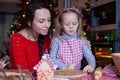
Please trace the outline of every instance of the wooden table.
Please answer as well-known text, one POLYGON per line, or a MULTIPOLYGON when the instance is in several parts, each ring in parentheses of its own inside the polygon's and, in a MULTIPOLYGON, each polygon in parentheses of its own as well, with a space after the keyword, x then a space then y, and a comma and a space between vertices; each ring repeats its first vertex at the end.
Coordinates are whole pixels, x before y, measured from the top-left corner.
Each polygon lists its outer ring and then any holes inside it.
MULTIPOLYGON (((18 70, 4 70, 5 74, 6 74, 6 78, 8 78, 6 80, 23 80, 21 79, 24 78, 24 80, 32 80, 32 76, 30 72, 28 71, 30 70, 23 70, 23 75, 22 77, 18 70)), ((5 79, 4 73, 1 71, 0 72, 0 80, 5 80, 5 79)))
MULTIPOLYGON (((53 80, 94 80, 94 76, 93 73, 85 73, 81 71, 83 70, 78 71, 70 70, 72 71, 67 70, 69 71, 65 70, 65 71, 60 70, 56 70, 54 73, 54 79, 53 80), (58 78, 55 78, 56 77, 58 78), (61 78, 62 79, 60 79, 60 78, 61 78)), ((115 76, 117 77, 113 76, 109 76, 104 74, 102 74, 102 78, 101 76, 100 80, 120 80, 120 77, 119 77, 115 76)))

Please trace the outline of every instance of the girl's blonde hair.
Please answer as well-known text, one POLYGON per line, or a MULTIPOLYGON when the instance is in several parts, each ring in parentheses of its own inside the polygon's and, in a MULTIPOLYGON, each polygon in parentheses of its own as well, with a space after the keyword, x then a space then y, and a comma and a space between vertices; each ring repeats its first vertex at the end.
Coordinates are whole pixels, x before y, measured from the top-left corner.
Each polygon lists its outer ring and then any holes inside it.
POLYGON ((83 37, 83 33, 82 22, 82 18, 83 16, 81 12, 79 12, 77 8, 73 7, 69 8, 66 8, 62 11, 60 13, 55 19, 55 30, 53 35, 53 39, 56 37, 60 38, 60 36, 61 36, 63 31, 61 26, 62 20, 62 16, 66 13, 75 13, 78 17, 79 25, 77 31, 77 35, 79 39, 82 35, 83 37))

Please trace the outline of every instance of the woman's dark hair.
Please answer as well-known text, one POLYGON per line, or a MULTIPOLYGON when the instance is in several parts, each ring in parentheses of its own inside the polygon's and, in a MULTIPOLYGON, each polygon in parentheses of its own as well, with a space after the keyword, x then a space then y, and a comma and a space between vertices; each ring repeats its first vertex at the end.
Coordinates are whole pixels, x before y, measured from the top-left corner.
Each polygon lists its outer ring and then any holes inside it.
MULTIPOLYGON (((34 0, 30 2, 30 3, 26 8, 26 16, 23 23, 22 24, 23 27, 26 28, 33 28, 27 24, 29 23, 27 22, 31 22, 31 26, 34 18, 35 11, 38 9, 45 8, 49 9, 48 4, 46 4, 46 0, 42 1, 38 0, 34 0)), ((44 36, 43 35, 39 35, 38 38, 39 47, 40 57, 41 59, 43 47, 43 40, 44 36)))
POLYGON ((22 23, 23 27, 29 27, 28 24, 28 22, 32 22, 30 23, 32 24, 35 12, 37 9, 45 8, 49 9, 48 4, 44 3, 47 1, 45 0, 45 2, 38 0, 34 0, 32 1, 31 1, 29 5, 25 8, 26 10, 25 11, 25 15, 26 15, 24 19, 24 20, 23 24, 24 23, 23 25, 22 23))

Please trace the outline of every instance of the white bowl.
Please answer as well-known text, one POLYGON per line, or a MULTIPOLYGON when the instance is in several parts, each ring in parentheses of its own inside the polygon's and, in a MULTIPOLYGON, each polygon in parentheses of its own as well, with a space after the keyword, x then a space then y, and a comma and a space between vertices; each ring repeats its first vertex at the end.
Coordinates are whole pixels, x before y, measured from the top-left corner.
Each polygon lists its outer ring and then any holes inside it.
POLYGON ((112 53, 111 55, 114 62, 119 71, 120 71, 120 53, 112 53))

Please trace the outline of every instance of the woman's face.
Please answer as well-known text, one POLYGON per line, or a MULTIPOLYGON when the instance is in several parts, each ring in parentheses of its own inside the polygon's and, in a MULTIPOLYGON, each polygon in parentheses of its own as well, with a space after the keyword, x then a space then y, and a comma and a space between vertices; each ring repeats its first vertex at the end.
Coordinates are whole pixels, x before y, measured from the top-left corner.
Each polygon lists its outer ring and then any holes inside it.
POLYGON ((72 35, 76 33, 78 28, 79 22, 78 21, 78 17, 76 13, 64 13, 62 17, 62 27, 64 32, 68 35, 72 35))
POLYGON ((49 28, 51 25, 51 15, 49 10, 44 8, 40 9, 38 9, 35 11, 34 18, 32 24, 33 33, 37 35, 39 34, 44 35, 46 35, 48 32, 49 28))

